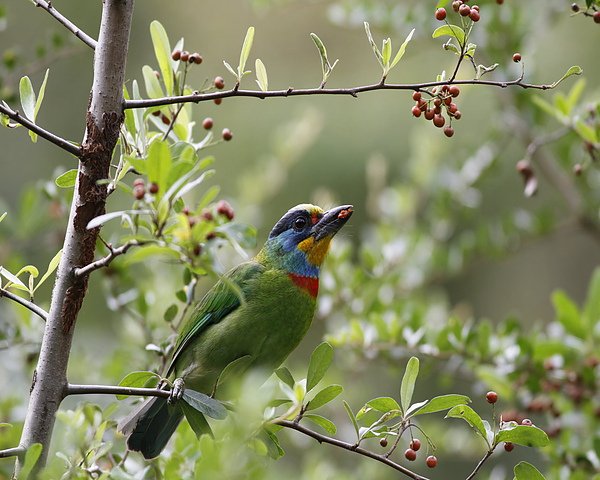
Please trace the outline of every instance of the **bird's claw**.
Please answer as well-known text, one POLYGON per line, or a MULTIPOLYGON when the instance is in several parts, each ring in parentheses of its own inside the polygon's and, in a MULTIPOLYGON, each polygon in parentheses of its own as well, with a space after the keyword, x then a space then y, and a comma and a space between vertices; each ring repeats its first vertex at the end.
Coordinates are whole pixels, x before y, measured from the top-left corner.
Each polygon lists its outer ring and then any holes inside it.
POLYGON ((169 396, 168 401, 169 404, 173 404, 182 398, 185 388, 185 383, 182 378, 178 378, 174 380, 172 389, 169 396))

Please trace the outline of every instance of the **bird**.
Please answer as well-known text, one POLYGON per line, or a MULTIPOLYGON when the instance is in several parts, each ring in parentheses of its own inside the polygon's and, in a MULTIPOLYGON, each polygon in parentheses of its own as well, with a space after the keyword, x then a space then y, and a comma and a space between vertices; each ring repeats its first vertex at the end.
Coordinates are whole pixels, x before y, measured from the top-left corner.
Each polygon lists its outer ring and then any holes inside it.
POLYGON ((305 336, 314 316, 319 285, 319 273, 332 239, 353 214, 353 205, 342 205, 326 210, 311 204, 300 204, 288 210, 272 229, 263 247, 252 260, 242 263, 228 272, 206 293, 187 318, 177 338, 165 378, 175 378, 170 398, 154 397, 145 401, 119 424, 119 430, 127 437, 128 450, 139 451, 147 459, 157 457, 165 447, 183 417, 182 409, 171 405, 174 395, 177 399, 185 388, 213 396, 221 372, 231 363, 244 357, 249 358, 248 367, 259 367, 267 371, 278 368, 305 336))

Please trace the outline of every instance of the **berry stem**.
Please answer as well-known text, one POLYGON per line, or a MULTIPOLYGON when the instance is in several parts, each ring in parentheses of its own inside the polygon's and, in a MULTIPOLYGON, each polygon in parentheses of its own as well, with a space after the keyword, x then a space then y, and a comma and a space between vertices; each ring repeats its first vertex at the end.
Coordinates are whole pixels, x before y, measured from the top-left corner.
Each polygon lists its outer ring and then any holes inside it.
POLYGON ((478 463, 474 469, 471 473, 465 480, 472 480, 476 475, 483 465, 492 454, 494 450, 496 445, 495 445, 491 448, 490 448, 478 463))

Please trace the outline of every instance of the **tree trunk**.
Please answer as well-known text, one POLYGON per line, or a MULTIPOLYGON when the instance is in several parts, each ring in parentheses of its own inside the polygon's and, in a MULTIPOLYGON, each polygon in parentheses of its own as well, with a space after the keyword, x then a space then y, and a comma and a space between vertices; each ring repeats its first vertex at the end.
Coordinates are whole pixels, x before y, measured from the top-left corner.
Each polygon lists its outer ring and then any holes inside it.
MULTIPOLYGON (((65 395, 67 383, 67 368, 76 319, 86 293, 88 276, 74 276, 74 270, 93 261, 99 228, 88 230, 87 225, 90 220, 104 212, 107 193, 106 185, 99 185, 97 181, 108 178, 111 158, 123 119, 123 100, 122 93, 134 0, 104 0, 100 31, 94 58, 94 75, 90 103, 86 118, 86 130, 79 165, 79 171, 73 198, 61 257, 52 294, 52 300, 44 332, 38 363, 33 377, 29 405, 20 443, 21 447, 28 448, 35 443, 42 443, 43 450, 37 468, 44 465, 47 458, 56 412, 65 395)), ((18 472, 21 466, 19 459, 14 470, 18 472)))

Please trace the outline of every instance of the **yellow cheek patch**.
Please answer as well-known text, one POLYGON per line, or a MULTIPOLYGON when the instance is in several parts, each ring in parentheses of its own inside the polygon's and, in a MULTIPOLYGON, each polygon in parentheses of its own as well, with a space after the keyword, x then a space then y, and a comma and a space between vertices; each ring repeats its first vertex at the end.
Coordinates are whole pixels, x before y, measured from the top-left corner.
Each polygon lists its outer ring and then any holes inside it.
POLYGON ((315 243, 314 237, 311 236, 306 239, 298 244, 298 248, 302 251, 306 253, 308 261, 313 265, 320 266, 323 262, 327 254, 331 240, 331 236, 326 237, 315 243))

